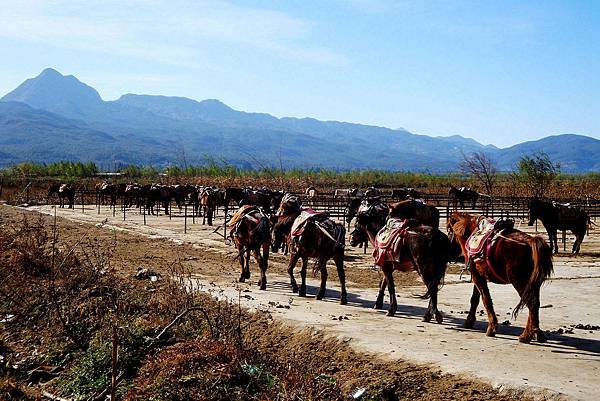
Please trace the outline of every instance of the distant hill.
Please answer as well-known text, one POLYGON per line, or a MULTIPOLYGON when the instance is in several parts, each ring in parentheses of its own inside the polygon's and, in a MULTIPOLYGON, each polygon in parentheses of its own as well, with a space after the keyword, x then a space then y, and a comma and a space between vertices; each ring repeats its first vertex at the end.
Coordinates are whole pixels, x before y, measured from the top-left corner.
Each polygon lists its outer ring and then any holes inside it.
POLYGON ((96 90, 72 76, 65 76, 52 69, 45 69, 39 76, 27 80, 0 100, 0 167, 24 160, 43 162, 58 160, 92 160, 103 166, 132 163, 162 166, 170 164, 201 163, 207 158, 222 159, 241 167, 283 167, 351 169, 374 169, 442 172, 455 170, 462 154, 483 150, 497 161, 501 169, 512 169, 521 155, 543 150, 554 160, 561 162, 564 171, 599 171, 600 140, 578 135, 558 135, 504 149, 483 145, 472 139, 459 136, 435 137, 416 135, 404 130, 333 121, 321 121, 310 118, 279 118, 263 113, 249 113, 235 110, 215 99, 196 101, 189 98, 127 94, 115 101, 103 101, 96 90))

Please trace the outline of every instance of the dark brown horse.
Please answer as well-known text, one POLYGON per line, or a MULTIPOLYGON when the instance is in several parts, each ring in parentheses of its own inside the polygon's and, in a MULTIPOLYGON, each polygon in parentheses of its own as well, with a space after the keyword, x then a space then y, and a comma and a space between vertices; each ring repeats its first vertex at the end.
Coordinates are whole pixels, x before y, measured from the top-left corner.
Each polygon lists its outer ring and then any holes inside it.
POLYGON ((455 206, 458 202, 463 209, 466 201, 471 201, 471 207, 475 208, 477 201, 479 197, 479 193, 471 188, 463 187, 458 188, 453 186, 450 187, 449 194, 450 198, 453 199, 455 206))
POLYGON ((589 217, 585 211, 577 208, 546 201, 536 198, 532 198, 529 202, 529 220, 528 225, 532 226, 536 219, 540 219, 548 234, 551 248, 554 247, 554 252, 558 254, 557 230, 569 230, 575 235, 576 239, 572 248, 572 253, 575 254, 579 253, 581 244, 587 231, 587 227, 590 221, 589 217))
POLYGON ((436 207, 426 204, 419 200, 410 199, 390 204, 389 209, 389 216, 394 218, 407 219, 417 219, 421 224, 433 227, 438 230, 439 226, 439 211, 436 207))
POLYGON ((531 236, 513 228, 506 228, 500 232, 484 254, 475 258, 468 254, 466 244, 468 239, 477 229, 480 218, 466 213, 454 212, 448 220, 448 228, 452 238, 458 242, 468 263, 474 287, 471 299, 471 304, 469 313, 464 326, 472 329, 476 318, 476 310, 481 296, 488 316, 487 336, 495 336, 498 324, 487 282, 491 282, 499 284, 512 284, 520 296, 520 301, 513 311, 514 318, 525 305, 529 310, 529 317, 525 329, 519 337, 519 341, 527 343, 536 338, 538 342, 545 342, 546 338, 539 325, 540 288, 544 281, 549 278, 553 270, 552 253, 550 248, 541 236, 531 236))
POLYGON ((233 216, 230 222, 230 236, 238 251, 238 257, 240 262, 241 268, 240 282, 245 282, 245 280, 250 278, 249 260, 251 252, 259 266, 261 277, 258 283, 261 290, 265 290, 267 282, 266 273, 268 265, 269 253, 269 248, 271 240, 269 218, 255 206, 241 206, 233 216))
POLYGON ((48 193, 48 197, 53 196, 51 195, 57 194, 59 201, 59 207, 64 209, 65 203, 65 198, 68 202, 68 208, 74 208, 75 190, 67 184, 54 184, 49 187, 48 193))
MULTIPOLYGON (((397 306, 393 276, 394 270, 403 271, 415 270, 419 275, 428 290, 421 298, 429 298, 429 306, 423 318, 428 323, 434 315, 438 323, 443 322, 443 316, 437 308, 437 297, 444 278, 450 251, 450 243, 447 236, 439 230, 429 226, 422 225, 414 219, 409 225, 406 233, 394 261, 385 261, 381 267, 385 278, 381 280, 378 296, 374 308, 382 309, 385 289, 387 287, 390 297, 390 304, 387 315, 394 316, 397 306)), ((357 215, 355 227, 351 234, 350 245, 355 246, 367 238, 375 246, 377 233, 385 226, 389 210, 379 207, 372 206, 365 209, 361 209, 357 215)))
POLYGON ((345 230, 343 225, 336 223, 325 215, 320 214, 307 217, 305 211, 301 212, 298 208, 291 208, 287 214, 283 213, 277 216, 272 232, 272 251, 276 252, 286 240, 291 251, 288 269, 293 292, 299 292, 299 296, 306 296, 306 279, 308 259, 315 258, 314 273, 321 272, 321 282, 319 291, 315 297, 320 301, 325 295, 328 274, 326 264, 328 260, 334 258, 341 287, 340 304, 347 304, 347 294, 345 280, 344 262, 345 230), (301 284, 299 288, 294 277, 293 270, 299 259, 302 259, 301 278, 301 284), (300 226, 303 233, 294 232, 300 226), (304 224, 298 224, 304 219, 304 224))

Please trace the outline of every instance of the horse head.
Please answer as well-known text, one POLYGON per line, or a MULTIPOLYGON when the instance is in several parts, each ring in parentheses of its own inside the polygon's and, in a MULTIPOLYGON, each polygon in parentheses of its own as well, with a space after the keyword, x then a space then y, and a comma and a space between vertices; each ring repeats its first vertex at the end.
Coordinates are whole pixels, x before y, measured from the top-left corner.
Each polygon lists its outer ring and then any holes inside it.
POLYGON ((528 206, 528 215, 529 219, 528 222, 528 226, 533 226, 535 222, 541 214, 541 210, 544 204, 539 198, 533 198, 529 199, 528 206))

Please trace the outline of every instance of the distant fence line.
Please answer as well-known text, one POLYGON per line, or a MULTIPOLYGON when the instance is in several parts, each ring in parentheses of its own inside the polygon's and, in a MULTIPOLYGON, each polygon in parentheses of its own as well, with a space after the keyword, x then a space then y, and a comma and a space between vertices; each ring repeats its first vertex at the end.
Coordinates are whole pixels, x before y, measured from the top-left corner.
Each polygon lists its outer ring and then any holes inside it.
MULTIPOLYGON (((465 208, 461 206, 446 194, 422 194, 425 202, 438 208, 440 212, 440 217, 445 218, 455 210, 481 214, 495 218, 527 218, 529 197, 508 197, 480 198, 473 208, 470 202, 465 202, 465 208)), ((318 211, 327 211, 333 218, 346 219, 350 197, 335 197, 333 193, 323 193, 311 198, 303 193, 295 193, 301 200, 304 206, 308 206, 318 211)), ((554 199, 558 202, 568 204, 586 211, 592 219, 600 218, 600 200, 592 199, 568 199, 554 199)), ((97 208, 100 202, 99 194, 93 189, 77 189, 75 199, 76 207, 85 209, 92 205, 97 208)), ((115 208, 120 210, 136 208, 131 206, 125 207, 125 196, 118 196, 115 208)), ((217 208, 217 213, 231 212, 236 206, 232 204, 227 206, 227 211, 223 205, 217 208)), ((398 201, 398 199, 393 199, 388 195, 384 195, 380 198, 387 203, 398 201)), ((178 216, 179 210, 173 199, 170 203, 170 207, 178 216)), ((45 199, 37 203, 50 203, 50 199, 45 199)), ((28 191, 27 186, 22 190, 24 197, 28 191)), ((192 203, 186 201, 189 209, 192 203)), ((145 199, 141 199, 141 203, 146 204, 145 199)), ((193 207, 189 211, 191 217, 193 207)))

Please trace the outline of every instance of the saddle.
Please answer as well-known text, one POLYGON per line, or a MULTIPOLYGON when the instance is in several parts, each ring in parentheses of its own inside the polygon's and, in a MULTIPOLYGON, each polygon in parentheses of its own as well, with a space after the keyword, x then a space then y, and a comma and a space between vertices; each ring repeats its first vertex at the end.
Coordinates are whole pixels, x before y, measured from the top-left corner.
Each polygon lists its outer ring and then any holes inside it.
POLYGON ((503 232, 514 229, 514 221, 509 219, 497 221, 480 215, 478 227, 467 240, 465 247, 468 254, 468 259, 476 262, 481 261, 485 261, 492 275, 498 283, 507 283, 506 279, 502 278, 497 272, 490 257, 491 252, 497 240, 503 232))
POLYGON ((307 222, 311 219, 317 221, 321 220, 322 221, 328 219, 330 213, 316 211, 310 208, 303 208, 299 216, 295 219, 291 229, 291 237, 297 237, 301 236, 303 232, 307 222))
POLYGON ((409 229, 410 225, 408 220, 396 218, 389 218, 383 228, 377 233, 372 254, 376 265, 381 266, 387 261, 400 261, 400 251, 409 229))
POLYGON ((295 219, 291 229, 290 242, 296 249, 300 249, 302 237, 306 226, 309 221, 314 222, 316 226, 322 233, 336 244, 336 247, 344 248, 345 244, 344 237, 344 227, 330 219, 328 212, 318 212, 308 208, 307 208, 302 210, 301 214, 295 219))
POLYGON ((255 212, 261 212, 256 206, 252 205, 243 205, 234 213, 230 220, 228 224, 231 229, 237 226, 237 224, 245 218, 249 218, 256 223, 258 223, 257 219, 251 216, 255 212))

